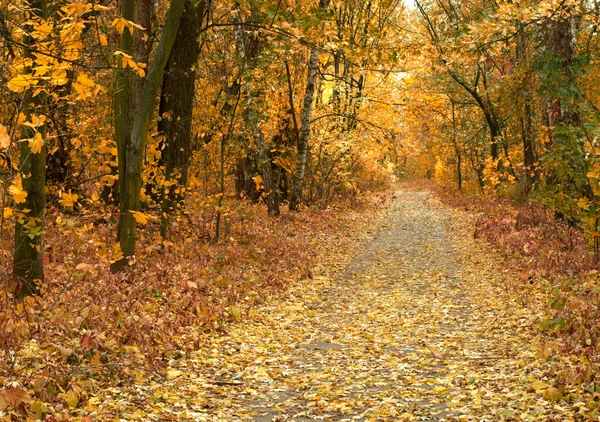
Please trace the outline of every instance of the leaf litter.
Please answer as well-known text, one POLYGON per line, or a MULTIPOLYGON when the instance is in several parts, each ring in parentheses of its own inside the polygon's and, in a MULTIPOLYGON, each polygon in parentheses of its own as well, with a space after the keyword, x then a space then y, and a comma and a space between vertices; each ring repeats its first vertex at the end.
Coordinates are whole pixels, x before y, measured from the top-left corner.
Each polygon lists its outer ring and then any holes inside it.
POLYGON ((397 192, 393 207, 370 241, 355 251, 357 256, 343 271, 296 282, 283 297, 273 297, 241 317, 243 322, 231 325, 226 333, 187 333, 183 341, 200 342, 199 349, 169 363, 166 379, 155 379, 133 387, 134 391, 115 388, 90 399, 87 408, 98 416, 118 413, 123 420, 251 420, 260 421, 309 420, 361 421, 390 420, 581 420, 587 413, 586 407, 561 404, 562 393, 552 387, 552 380, 547 377, 548 365, 539 355, 534 326, 540 315, 519 303, 518 295, 502 287, 498 257, 472 235, 472 220, 468 214, 441 206, 428 192, 397 192), (133 394, 138 398, 133 401, 115 400, 133 394))
MULTIPOLYGON (((400 420, 459 421, 480 420, 585 420, 594 417, 594 407, 572 398, 566 402, 568 391, 556 387, 554 362, 535 327, 544 313, 533 306, 524 307, 520 292, 506 288, 502 259, 483 242, 473 237, 474 215, 444 206, 428 192, 405 190, 394 194, 395 202, 375 225, 373 218, 356 217, 356 227, 368 225, 336 235, 315 233, 311 246, 325 250, 310 272, 314 277, 293 281, 286 291, 275 290, 258 304, 229 306, 230 323, 210 332, 192 324, 176 331, 175 343, 191 345, 182 351, 165 355, 166 367, 146 370, 145 357, 135 346, 127 346, 130 356, 120 368, 131 377, 118 383, 97 383, 85 376, 86 368, 78 368, 81 383, 71 383, 69 391, 41 392, 51 386, 32 384, 36 398, 59 394, 66 404, 61 417, 57 407, 51 413, 65 420, 99 420, 274 421, 297 420, 369 421, 400 420)), ((0 391, 0 410, 31 407, 38 415, 53 417, 44 401, 35 401, 15 382, 0 391)), ((108 364, 93 361, 88 370, 108 364)))

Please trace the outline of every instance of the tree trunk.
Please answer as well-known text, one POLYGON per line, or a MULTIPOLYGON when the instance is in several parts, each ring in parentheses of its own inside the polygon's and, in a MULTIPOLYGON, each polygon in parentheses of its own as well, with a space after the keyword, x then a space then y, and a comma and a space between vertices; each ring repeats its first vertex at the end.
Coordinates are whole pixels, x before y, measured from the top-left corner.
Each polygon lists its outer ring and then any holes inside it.
MULTIPOLYGON (((130 142, 130 130, 135 112, 140 103, 143 79, 138 76, 131 68, 127 67, 122 57, 117 56, 117 67, 113 105, 113 115, 115 139, 117 146, 118 170, 119 180, 117 193, 114 189, 104 191, 106 192, 102 195, 108 199, 112 195, 114 199, 116 194, 124 191, 127 179, 126 168, 126 152, 130 142)), ((137 30, 133 35, 127 28, 121 32, 119 50, 131 56, 137 62, 142 62, 147 64, 152 45, 149 37, 142 34, 137 30)), ((121 7, 121 16, 125 19, 136 23, 149 30, 153 13, 151 0, 122 0, 121 7)), ((121 228, 117 228, 117 241, 120 241, 121 228)), ((121 207, 124 202, 119 200, 120 213, 126 212, 121 207)))
MULTIPOLYGON (((18 174, 22 181, 22 186, 27 195, 25 202, 17 204, 18 216, 15 225, 15 231, 13 265, 13 276, 18 282, 19 286, 15 294, 20 297, 39 293, 39 284, 44 282, 43 259, 44 221, 46 204, 44 191, 45 183, 46 150, 46 124, 34 128, 22 124, 20 139, 20 165, 18 174), (37 134, 41 135, 44 144, 39 152, 33 152, 29 142, 24 140, 35 138, 37 134)), ((25 89, 22 112, 25 116, 25 122, 32 122, 34 116, 38 118, 44 114, 47 101, 45 91, 41 90, 36 93, 34 88, 25 89)), ((28 6, 36 16, 42 19, 47 19, 47 4, 45 0, 35 0, 29 2, 28 6)), ((36 41, 33 37, 24 34, 23 45, 23 54, 26 59, 35 59, 33 52, 36 41)), ((25 24, 23 33, 28 34, 33 30, 32 24, 25 24)), ((25 73, 32 73, 32 68, 26 68, 25 73)))
POLYGON ((131 211, 139 211, 142 182, 142 159, 155 106, 156 98, 168 59, 175 40, 184 6, 185 0, 172 0, 168 10, 163 32, 147 74, 144 80, 140 105, 137 109, 133 121, 129 143, 126 150, 124 167, 125 174, 119 174, 120 184, 120 216, 118 237, 123 257, 112 265, 113 272, 119 271, 128 264, 128 257, 134 256, 136 237, 136 221, 131 211))
MULTIPOLYGON (((301 124, 297 146, 297 155, 295 165, 295 170, 289 204, 289 210, 297 210, 302 197, 302 191, 304 180, 307 160, 308 140, 309 142, 312 111, 312 107, 319 63, 318 58, 318 48, 314 47, 311 50, 308 65, 307 83, 306 87, 301 116, 301 124)), ((329 0, 320 0, 319 5, 320 9, 327 10, 329 4, 329 0)))
MULTIPOLYGON (((279 195, 275 180, 272 163, 272 158, 265 141, 264 135, 258 124, 257 117, 255 115, 252 125, 254 132, 255 139, 259 152, 262 171, 263 182, 265 191, 265 198, 269 216, 280 216, 279 201, 279 195)), ((255 113, 255 110, 251 111, 255 113)))
MULTIPOLYGON (((533 100, 530 87, 526 75, 525 80, 525 85, 523 89, 523 99, 524 103, 520 120, 522 144, 523 144, 525 179, 527 190, 531 189, 536 180, 535 173, 535 166, 536 162, 535 149, 533 135, 533 115, 532 106, 533 100)), ((524 69, 527 65, 526 36, 523 23, 519 24, 520 31, 517 35, 516 42, 516 52, 517 64, 524 69)))
POLYGON ((164 239, 167 233, 168 216, 176 206, 181 206, 184 196, 184 191, 187 181, 187 173, 191 156, 193 105, 194 107, 196 73, 195 68, 200 49, 197 37, 202 21, 204 10, 204 2, 200 2, 197 6, 190 0, 185 0, 185 4, 174 46, 171 52, 163 78, 159 112, 158 132, 164 136, 165 147, 162 152, 160 163, 165 169, 165 180, 170 185, 162 188, 161 203, 161 219, 160 234, 164 239))
MULTIPOLYGON (((132 110, 130 106, 130 99, 131 81, 135 76, 131 69, 127 68, 122 58, 117 55, 117 68, 115 86, 115 91, 113 101, 113 113, 115 140, 117 147, 118 169, 118 181, 119 199, 125 191, 125 186, 127 179, 126 158, 126 154, 130 139, 129 126, 130 128, 132 110)), ((127 54, 131 54, 133 47, 133 35, 127 30, 123 30, 120 37, 119 50, 127 54)), ((122 18, 132 21, 135 19, 135 0, 122 0, 121 7, 121 14, 122 18)), ((121 219, 120 217, 117 230, 117 242, 120 242, 121 230, 121 219)), ((119 210, 121 215, 127 211, 124 207, 124 201, 119 201, 119 210)))
POLYGON ((462 175, 462 157, 460 149, 458 145, 457 134, 456 116, 455 107, 455 102, 451 97, 451 110, 452 132, 452 139, 455 152, 457 159, 457 165, 456 169, 457 173, 457 183, 459 192, 462 192, 462 186, 463 182, 462 175))
MULTIPOLYGON (((546 112, 547 124, 546 130, 549 138, 547 149, 544 159, 547 172, 547 184, 556 185, 571 201, 576 201, 582 197, 592 198, 594 194, 587 175, 590 163, 585 156, 586 152, 583 140, 585 136, 583 132, 579 110, 580 98, 577 77, 581 71, 577 65, 576 38, 580 17, 575 10, 567 9, 563 11, 566 16, 558 20, 548 20, 545 35, 545 41, 548 49, 550 64, 556 71, 545 76, 547 79, 545 96, 548 104, 546 112)), ((557 209, 564 205, 563 203, 557 202, 557 209)), ((566 214, 571 213, 570 209, 566 209, 566 214)))
POLYGON ((561 72, 560 76, 562 80, 559 83, 563 85, 555 88, 557 92, 553 102, 556 106, 551 108, 550 113, 550 123, 553 125, 564 123, 575 126, 580 125, 580 120, 579 115, 574 103, 574 95, 569 92, 563 94, 561 88, 575 88, 577 83, 575 73, 572 67, 576 57, 575 33, 577 24, 575 17, 570 17, 551 22, 545 34, 547 43, 561 72))
MULTIPOLYGON (((468 92, 475 101, 483 113, 490 132, 490 152, 491 158, 495 161, 499 160, 500 151, 499 140, 502 135, 500 125, 494 112, 493 111, 493 105, 486 100, 478 91, 477 82, 472 87, 466 82, 455 72, 449 69, 448 71, 451 77, 468 92)), ((475 79, 478 80, 479 76, 475 79)))
MULTIPOLYGON (((259 157, 259 163, 261 170, 268 212, 269 216, 277 216, 280 214, 279 203, 279 197, 273 172, 272 159, 270 153, 270 149, 266 141, 260 125, 260 117, 259 113, 261 102, 263 101, 264 95, 260 89, 250 94, 244 116, 247 128, 251 131, 259 157)), ((256 60, 263 46, 263 42, 253 33, 248 34, 244 30, 244 25, 237 9, 234 15, 234 33, 237 49, 246 70, 254 69, 256 65, 256 60)), ((261 21, 257 19, 258 10, 251 1, 252 11, 252 18, 257 22, 261 21)))

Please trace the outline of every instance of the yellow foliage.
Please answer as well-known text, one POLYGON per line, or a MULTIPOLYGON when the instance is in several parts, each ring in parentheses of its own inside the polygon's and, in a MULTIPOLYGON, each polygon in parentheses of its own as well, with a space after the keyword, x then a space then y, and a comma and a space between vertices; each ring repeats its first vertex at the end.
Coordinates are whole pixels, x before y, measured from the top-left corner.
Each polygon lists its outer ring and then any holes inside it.
POLYGON ((449 170, 445 165, 442 159, 438 156, 437 158, 436 156, 436 163, 434 168, 435 172, 434 175, 434 179, 439 182, 448 181, 451 177, 451 175, 449 170))
POLYGON ((133 22, 128 20, 121 17, 117 17, 119 18, 114 19, 111 25, 111 26, 116 28, 117 32, 121 35, 126 27, 132 36, 135 28, 137 28, 143 31, 145 28, 133 22))
POLYGON ((78 95, 77 94, 77 99, 81 100, 85 100, 93 95, 93 89, 95 86, 95 84, 89 77, 86 73, 82 73, 77 76, 77 80, 73 83, 73 87, 78 95))
POLYGON ((9 193, 13 196, 13 201, 17 204, 26 202, 27 192, 23 190, 22 181, 20 174, 17 174, 14 179, 12 184, 9 188, 9 193))
POLYGON ((68 81, 67 71, 66 68, 62 68, 55 69, 52 74, 50 82, 54 85, 59 86, 65 85, 68 81))
POLYGON ((11 140, 6 127, 4 125, 0 124, 0 147, 1 149, 5 149, 9 147, 11 142, 11 140))
POLYGON ((43 115, 32 114, 30 117, 30 121, 24 121, 23 124, 30 127, 35 128, 42 126, 45 122, 47 118, 43 115))
POLYGON ((44 145, 44 139, 41 133, 40 132, 36 132, 33 138, 25 139, 22 141, 26 141, 29 143, 29 147, 31 151, 33 154, 40 154, 44 145))
POLYGON ((9 89, 14 92, 20 93, 31 87, 37 83, 37 79, 36 81, 31 74, 19 74, 14 77, 8 81, 7 85, 9 89))
POLYGON ((139 77, 144 77, 145 73, 144 68, 147 66, 143 63, 136 63, 131 56, 121 51, 117 51, 113 54, 116 56, 120 56, 122 59, 122 63, 123 67, 129 67, 137 73, 139 77))
POLYGON ((62 192, 61 197, 59 201, 63 206, 68 207, 72 207, 78 200, 78 195, 75 193, 71 193, 71 191, 67 192, 62 192))
POLYGON ((130 212, 135 220, 138 224, 147 224, 149 220, 150 216, 141 212, 132 210, 130 210, 130 212))

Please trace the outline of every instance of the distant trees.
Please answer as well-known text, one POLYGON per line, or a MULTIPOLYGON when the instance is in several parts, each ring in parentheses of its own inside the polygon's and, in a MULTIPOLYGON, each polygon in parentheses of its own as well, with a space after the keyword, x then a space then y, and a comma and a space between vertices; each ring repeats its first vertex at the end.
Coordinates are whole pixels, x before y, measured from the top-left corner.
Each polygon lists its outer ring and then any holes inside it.
MULTIPOLYGON (((597 122, 596 89, 587 82, 596 77, 590 65, 597 53, 595 26, 597 9, 592 3, 567 1, 544 7, 538 2, 502 3, 476 2, 468 4, 451 0, 436 1, 418 0, 416 4, 425 54, 417 54, 418 60, 428 56, 428 68, 411 75, 413 86, 440 100, 420 102, 424 107, 416 115, 431 129, 432 124, 444 134, 433 138, 438 140, 439 176, 443 179, 442 168, 467 156, 470 165, 467 178, 496 193, 526 194, 532 191, 567 219, 578 218, 584 225, 597 220, 596 154, 597 122), (446 123, 447 117, 428 120, 432 109, 438 110, 443 97, 451 94, 455 100, 440 105, 445 111, 437 116, 467 113, 475 106, 480 113, 461 125, 457 139, 456 125, 451 129, 446 123), (491 142, 484 146, 479 143, 486 132, 491 142), (434 79, 437 86, 427 86, 434 79)), ((462 173, 456 182, 461 186, 466 180, 462 173)), ((593 233, 596 227, 588 227, 593 233)))

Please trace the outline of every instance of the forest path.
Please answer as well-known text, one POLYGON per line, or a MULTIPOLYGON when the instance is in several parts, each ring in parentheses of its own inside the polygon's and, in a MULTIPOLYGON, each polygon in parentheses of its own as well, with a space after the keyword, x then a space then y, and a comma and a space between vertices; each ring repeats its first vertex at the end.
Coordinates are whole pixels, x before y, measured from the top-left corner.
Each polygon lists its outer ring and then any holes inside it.
POLYGON ((172 363, 170 382, 157 384, 140 392, 161 406, 143 411, 148 419, 165 420, 169 413, 173 419, 229 421, 244 420, 264 421, 361 420, 500 420, 506 418, 561 420, 559 411, 533 390, 541 383, 542 373, 531 349, 533 316, 519 305, 517 296, 498 285, 499 273, 495 256, 474 239, 467 214, 443 207, 428 192, 399 192, 384 224, 337 279, 316 278, 299 282, 284 300, 263 305, 246 320, 232 326, 227 336, 212 336, 200 350, 189 357, 172 363))

